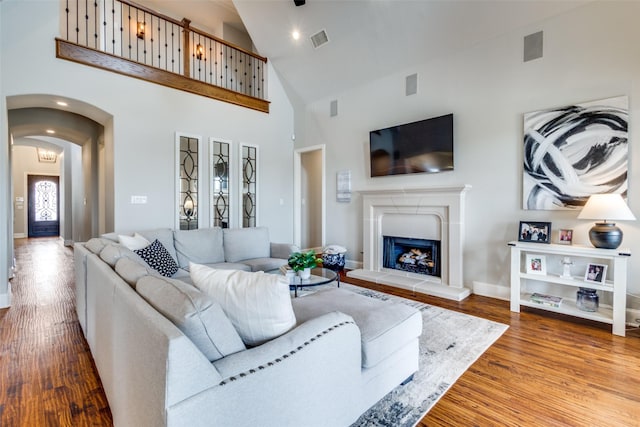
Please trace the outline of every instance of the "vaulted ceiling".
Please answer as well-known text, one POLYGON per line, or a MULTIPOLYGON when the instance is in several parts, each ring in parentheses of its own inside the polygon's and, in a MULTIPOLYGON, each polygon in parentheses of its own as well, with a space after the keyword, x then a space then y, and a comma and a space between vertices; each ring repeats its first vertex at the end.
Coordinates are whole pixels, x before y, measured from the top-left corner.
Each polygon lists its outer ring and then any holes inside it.
POLYGON ((392 74, 449 54, 522 27, 531 25, 584 4, 591 0, 555 1, 500 0, 496 1, 478 0, 307 0, 305 5, 296 8, 292 0, 232 0, 260 54, 267 57, 279 73, 289 91, 293 91, 305 104, 343 91, 348 88, 392 74), (308 37, 324 29, 331 41, 315 50, 308 37), (300 31, 300 40, 294 40, 290 34, 295 30, 300 31))

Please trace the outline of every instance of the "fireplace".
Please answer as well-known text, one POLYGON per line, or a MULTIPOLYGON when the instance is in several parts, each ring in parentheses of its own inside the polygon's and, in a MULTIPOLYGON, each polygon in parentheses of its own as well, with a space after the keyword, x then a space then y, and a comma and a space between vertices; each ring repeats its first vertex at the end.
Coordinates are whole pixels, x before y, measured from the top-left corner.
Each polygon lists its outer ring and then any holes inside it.
POLYGON ((440 277, 440 241, 438 240, 398 237, 393 236, 383 236, 383 267, 393 269, 404 271, 411 273, 431 276, 440 277))
MULTIPOLYGON (((349 271, 346 276, 436 296, 460 301, 470 295, 470 290, 464 286, 463 265, 465 193, 471 188, 467 184, 462 186, 368 190, 361 190, 363 206, 363 258, 362 267, 349 271), (412 271, 412 267, 399 269, 385 265, 385 236, 410 236, 415 239, 434 240, 439 247, 431 252, 437 257, 438 272, 426 270, 429 274, 412 271)), ((411 252, 411 248, 405 248, 406 252, 411 252)))

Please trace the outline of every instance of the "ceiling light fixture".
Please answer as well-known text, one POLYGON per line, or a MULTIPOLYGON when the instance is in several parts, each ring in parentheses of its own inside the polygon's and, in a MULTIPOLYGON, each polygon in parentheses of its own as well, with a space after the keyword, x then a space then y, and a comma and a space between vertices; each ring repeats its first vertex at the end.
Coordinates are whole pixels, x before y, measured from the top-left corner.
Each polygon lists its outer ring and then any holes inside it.
POLYGON ((299 31, 295 30, 292 33, 292 38, 295 40, 299 40, 300 36, 300 35, 299 31))
POLYGON ((38 158, 39 162, 48 163, 55 163, 57 159, 57 153, 53 151, 46 150, 41 148, 37 148, 38 158))
POLYGON ((295 7, 296 6, 301 6, 305 5, 306 0, 294 0, 295 7))

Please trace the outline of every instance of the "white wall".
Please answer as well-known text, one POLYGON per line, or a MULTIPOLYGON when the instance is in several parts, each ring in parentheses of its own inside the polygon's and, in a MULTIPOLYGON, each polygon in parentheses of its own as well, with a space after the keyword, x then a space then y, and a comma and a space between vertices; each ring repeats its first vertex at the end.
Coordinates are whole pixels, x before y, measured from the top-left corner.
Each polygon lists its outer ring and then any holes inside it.
MULTIPOLYGON (((269 227, 272 240, 292 241, 292 197, 291 168, 270 165, 292 165, 293 110, 275 73, 269 64, 268 89, 271 113, 267 114, 115 74, 55 58, 55 38, 58 34, 58 1, 6 1, 0 2, 2 67, 0 73, 3 126, 6 122, 5 96, 24 94, 58 94, 94 105, 113 116, 113 130, 105 130, 105 147, 113 146, 114 227, 116 231, 160 227, 173 227, 175 198, 174 135, 176 131, 202 135, 206 139, 210 136, 259 145, 260 149, 260 204, 258 223, 269 227), (147 195, 147 205, 131 205, 131 195, 147 195)), ((6 131, 0 133, 0 170, 7 170, 9 162, 5 153, 8 142, 6 131)), ((1 256, 5 259, 6 236, 0 238, 1 256)), ((5 201, 6 183, 3 179, 0 183, 0 196, 5 201)), ((0 208, 0 223, 5 224, 6 212, 0 208)), ((209 194, 208 184, 200 188, 205 196, 209 194)), ((0 269, 0 277, 6 277, 6 272, 0 269)), ((209 219, 209 212, 200 212, 209 219)), ((105 160, 108 164, 112 160, 107 156, 105 160)))
MULTIPOLYGON (((0 226, 3 230, 0 234, 0 308, 4 308, 9 306, 11 301, 11 296, 10 285, 7 278, 12 274, 11 269, 13 261, 13 240, 9 237, 12 232, 12 210, 8 208, 11 204, 11 174, 8 166, 10 163, 10 142, 7 136, 7 119, 6 102, 4 96, 0 96, 0 138, 4 138, 0 144, 0 206, 7 206, 5 209, 0 208, 0 226)), ((4 86, 3 79, 4 59, 0 54, 0 94, 2 94, 4 86)), ((3 24, 4 16, 2 7, 0 4, 0 45, 2 45, 3 24)))
MULTIPOLYGON (((357 190, 385 188, 470 184, 474 186, 467 195, 466 240, 464 255, 465 286, 472 288, 474 281, 497 285, 496 294, 506 294, 503 288, 509 286, 509 253, 506 242, 517 238, 517 227, 520 220, 552 221, 553 228, 574 228, 575 243, 588 244, 587 232, 591 222, 576 219, 577 212, 555 211, 525 211, 521 210, 523 114, 535 110, 623 95, 630 97, 630 120, 629 203, 636 216, 640 218, 640 182, 637 175, 640 159, 640 150, 633 149, 638 139, 634 130, 640 125, 640 58, 635 47, 640 39, 640 27, 636 22, 640 12, 640 2, 594 2, 565 14, 477 45, 468 50, 415 67, 336 95, 332 95, 307 106, 304 118, 296 118, 297 147, 327 144, 327 224, 327 241, 347 245, 349 259, 362 260, 362 206, 357 190), (368 134, 370 130, 440 115, 454 112, 455 170, 448 173, 368 178, 368 134), (352 203, 335 203, 335 175, 337 171, 351 169, 354 191, 352 203), (544 30, 544 58, 523 63, 523 36, 544 30), (418 72, 418 95, 405 96, 405 76, 418 72), (336 98, 339 104, 337 117, 329 118, 329 103, 336 98)), ((620 224, 626 234, 623 245, 631 248, 634 257, 640 255, 640 226, 638 222, 627 222, 620 224)), ((640 281, 629 280, 629 290, 640 295, 640 281)), ((640 263, 634 262, 629 277, 640 277, 640 263)), ((628 297, 628 306, 640 307, 640 298, 628 297)))

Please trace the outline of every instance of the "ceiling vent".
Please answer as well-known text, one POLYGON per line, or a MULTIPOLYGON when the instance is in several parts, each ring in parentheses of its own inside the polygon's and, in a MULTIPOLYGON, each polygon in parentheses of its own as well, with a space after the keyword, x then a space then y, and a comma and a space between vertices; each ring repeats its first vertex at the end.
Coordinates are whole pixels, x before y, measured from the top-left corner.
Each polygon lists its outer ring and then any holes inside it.
POLYGON ((316 49, 320 47, 329 42, 329 40, 326 32, 324 29, 312 35, 310 38, 314 48, 316 49))

